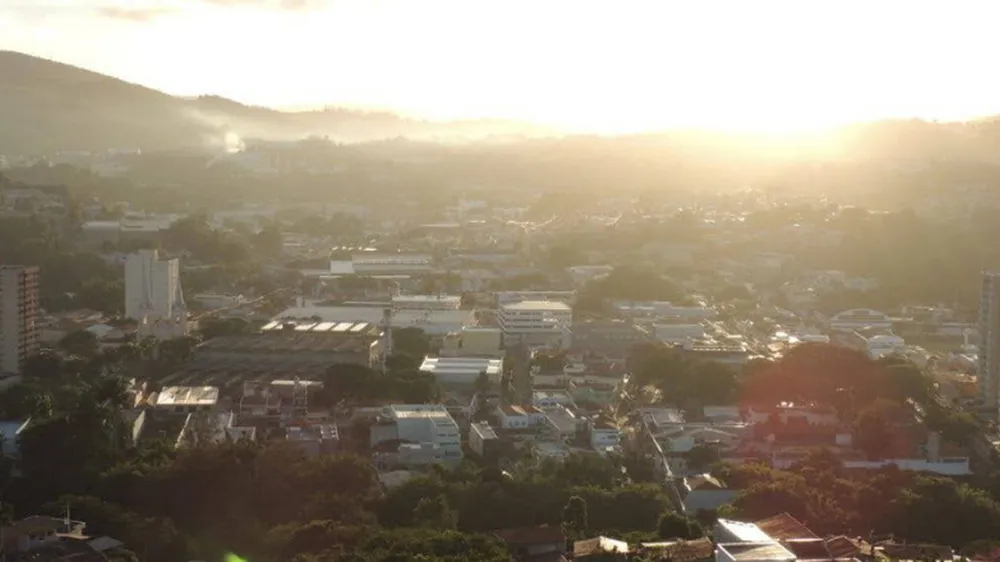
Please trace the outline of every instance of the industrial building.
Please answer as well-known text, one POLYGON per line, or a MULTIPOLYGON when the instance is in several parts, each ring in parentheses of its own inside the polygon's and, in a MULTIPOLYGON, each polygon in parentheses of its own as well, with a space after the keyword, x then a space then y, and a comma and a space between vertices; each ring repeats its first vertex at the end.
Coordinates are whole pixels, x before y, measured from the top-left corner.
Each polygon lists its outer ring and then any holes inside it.
MULTIPOLYGON (((464 327, 476 325, 475 314, 470 310, 431 310, 405 309, 392 311, 391 324, 392 328, 405 328, 412 327, 421 329, 430 336, 443 336, 449 333, 461 331, 464 327)), ((379 324, 383 319, 386 307, 373 306, 369 307, 357 306, 310 306, 306 305, 287 309, 275 316, 275 320, 304 320, 311 319, 315 322, 360 323, 379 324)))

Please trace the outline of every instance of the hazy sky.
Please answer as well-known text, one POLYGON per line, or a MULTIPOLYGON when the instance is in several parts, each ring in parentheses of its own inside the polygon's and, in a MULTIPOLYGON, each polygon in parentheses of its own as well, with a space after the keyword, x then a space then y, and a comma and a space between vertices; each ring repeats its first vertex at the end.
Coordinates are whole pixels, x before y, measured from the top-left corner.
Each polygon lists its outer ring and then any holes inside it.
POLYGON ((930 0, 606 0, 107 0, 0 0, 0 48, 26 52, 92 69, 177 94, 213 93, 250 103, 285 107, 337 104, 390 108, 430 118, 490 116, 521 118, 606 132, 665 126, 693 126, 734 129, 798 129, 880 117, 960 118, 1000 113, 999 33, 1000 1, 930 0))

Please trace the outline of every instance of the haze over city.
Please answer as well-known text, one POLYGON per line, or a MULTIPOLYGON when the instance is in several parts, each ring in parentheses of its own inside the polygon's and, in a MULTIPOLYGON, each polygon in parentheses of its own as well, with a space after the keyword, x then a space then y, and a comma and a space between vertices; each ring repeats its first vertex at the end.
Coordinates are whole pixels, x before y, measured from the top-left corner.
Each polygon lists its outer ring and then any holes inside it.
POLYGON ((0 47, 64 62, 178 95, 214 94, 250 104, 281 108, 339 106, 386 109, 425 119, 502 117, 553 125, 580 132, 617 133, 673 127, 692 127, 731 131, 776 132, 799 131, 883 118, 964 119, 1000 113, 1000 78, 989 69, 1000 42, 992 27, 1000 7, 990 2, 816 1, 594 1, 372 0, 147 0, 127 2, 108 0, 7 0, 0 5, 0 47))

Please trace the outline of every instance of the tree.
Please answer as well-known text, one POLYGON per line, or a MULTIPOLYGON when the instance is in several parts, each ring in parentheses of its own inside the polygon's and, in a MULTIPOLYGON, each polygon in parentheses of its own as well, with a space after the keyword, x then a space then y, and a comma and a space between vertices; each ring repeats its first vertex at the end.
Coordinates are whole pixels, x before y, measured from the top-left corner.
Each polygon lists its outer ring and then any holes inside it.
POLYGON ((253 236, 253 245, 255 249, 265 255, 272 256, 279 254, 283 250, 284 239, 280 229, 273 225, 269 225, 253 236))
POLYGON ((564 529, 567 534, 575 538, 580 538, 586 536, 588 527, 588 515, 587 504, 585 500, 579 496, 571 496, 563 509, 562 520, 564 529))
POLYGON ((666 512, 661 515, 657 524, 657 530, 660 538, 665 539, 681 539, 686 540, 700 538, 703 534, 702 530, 697 522, 679 513, 671 511, 672 512, 666 512))
POLYGON ((430 341, 426 334, 422 329, 413 327, 405 328, 392 328, 393 349, 393 353, 404 353, 417 358, 421 359, 427 355, 430 350, 430 341))
POLYGON ((378 377, 377 373, 370 368, 360 365, 348 363, 332 364, 325 372, 322 380, 323 384, 322 395, 326 403, 333 404, 341 400, 352 401, 367 399, 375 390, 375 383, 378 377))
POLYGON ((706 471, 714 465, 721 461, 721 457, 717 448, 710 445, 698 444, 686 453, 685 457, 689 470, 697 472, 702 472, 706 471))
POLYGON ((59 347, 68 354, 86 358, 91 358, 97 355, 100 349, 98 337, 93 333, 87 330, 78 330, 65 335, 59 342, 59 347))
POLYGON ((874 460, 882 459, 888 453, 893 432, 887 410, 893 405, 879 402, 862 411, 858 417, 856 424, 856 433, 858 440, 858 448, 865 452, 869 459, 874 460))
POLYGON ((424 498, 419 501, 413 512, 413 520, 417 526, 425 527, 442 530, 455 529, 455 516, 451 509, 445 496, 442 494, 432 498, 424 498))
POLYGON ((30 356, 26 359, 22 369, 22 373, 27 379, 52 381, 57 380, 62 376, 65 364, 64 359, 58 353, 48 350, 44 350, 30 356))

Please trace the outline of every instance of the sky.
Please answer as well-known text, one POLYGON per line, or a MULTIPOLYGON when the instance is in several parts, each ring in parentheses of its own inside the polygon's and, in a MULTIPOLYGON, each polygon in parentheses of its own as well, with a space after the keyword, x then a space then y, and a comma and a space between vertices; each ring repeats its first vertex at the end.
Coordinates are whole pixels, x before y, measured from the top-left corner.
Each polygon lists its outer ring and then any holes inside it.
POLYGON ((993 61, 1000 55, 1000 35, 995 30, 1000 1, 982 0, 498 0, 0 0, 0 48, 24 52, 87 68, 178 95, 216 94, 246 103, 286 108, 338 105, 391 110, 426 119, 497 117, 519 119, 598 133, 686 127, 734 131, 791 132, 884 118, 963 119, 1000 113, 1000 76, 993 61))

